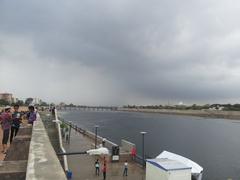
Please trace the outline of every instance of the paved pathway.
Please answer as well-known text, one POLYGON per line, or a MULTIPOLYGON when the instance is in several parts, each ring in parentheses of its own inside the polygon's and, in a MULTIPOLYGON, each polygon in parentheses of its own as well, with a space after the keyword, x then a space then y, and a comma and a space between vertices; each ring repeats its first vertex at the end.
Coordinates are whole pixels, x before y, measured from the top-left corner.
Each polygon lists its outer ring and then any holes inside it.
POLYGON ((3 161, 5 157, 5 153, 4 155, 1 151, 3 150, 2 143, 2 136, 3 134, 1 126, 0 128, 0 161, 3 161))
MULTIPOLYGON (((70 170, 73 172, 73 180, 94 180, 103 179, 103 178, 101 173, 99 177, 95 175, 95 171, 94 164, 96 159, 101 157, 90 156, 88 155, 71 155, 73 156, 68 156, 68 161, 70 170)), ((137 164, 135 163, 129 163, 129 172, 127 177, 123 177, 122 175, 123 171, 123 163, 114 163, 108 162, 107 165, 107 180, 145 180, 144 170, 137 164)), ((71 138, 71 142, 69 145, 65 143, 64 145, 65 147, 67 152, 74 151, 85 151, 92 148, 93 143, 95 143, 88 138, 80 134, 74 132, 74 129, 72 132, 71 138)), ((101 161, 100 160, 102 166, 102 159, 101 161)))
MULTIPOLYGON (((6 155, 2 153, 3 148, 2 145, 2 140, 3 132, 1 126, 0 127, 0 161, 3 161, 6 155)), ((28 126, 27 121, 26 119, 23 119, 23 122, 21 126, 28 126)), ((8 149, 10 145, 8 141, 8 149)), ((9 136, 9 140, 10 142, 10 138, 9 136)))

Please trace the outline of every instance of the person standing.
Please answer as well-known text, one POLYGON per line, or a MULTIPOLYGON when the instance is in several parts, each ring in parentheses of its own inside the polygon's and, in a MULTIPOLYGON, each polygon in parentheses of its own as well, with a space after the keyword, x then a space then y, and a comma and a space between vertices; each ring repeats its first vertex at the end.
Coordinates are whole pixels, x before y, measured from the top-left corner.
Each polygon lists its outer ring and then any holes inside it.
POLYGON ((27 115, 28 123, 28 124, 32 124, 32 126, 35 120, 36 122, 37 116, 37 115, 35 111, 35 109, 33 105, 31 105, 28 107, 29 111, 27 115))
POLYGON ((132 160, 135 160, 136 158, 136 152, 137 154, 136 149, 135 147, 132 147, 131 152, 132 160))
POLYGON ((3 132, 2 144, 3 148, 2 153, 5 154, 6 154, 7 150, 7 145, 9 138, 9 134, 11 126, 12 115, 11 114, 11 108, 10 106, 6 106, 3 113, 1 115, 1 125, 3 132))
POLYGON ((103 138, 102 141, 102 147, 105 147, 106 139, 107 138, 103 138))
POLYGON ((17 104, 15 105, 14 106, 14 111, 12 115, 12 119, 11 132, 10 139, 10 143, 12 143, 13 137, 16 136, 19 129, 20 125, 22 121, 21 117, 21 113, 19 111, 19 105, 17 104))
POLYGON ((103 180, 106 180, 106 176, 107 170, 106 163, 104 163, 102 171, 103 173, 103 180))
POLYGON ((100 164, 98 158, 97 161, 95 163, 95 172, 98 177, 99 175, 100 164))
POLYGON ((128 176, 128 164, 127 159, 124 164, 124 167, 123 176, 128 176))

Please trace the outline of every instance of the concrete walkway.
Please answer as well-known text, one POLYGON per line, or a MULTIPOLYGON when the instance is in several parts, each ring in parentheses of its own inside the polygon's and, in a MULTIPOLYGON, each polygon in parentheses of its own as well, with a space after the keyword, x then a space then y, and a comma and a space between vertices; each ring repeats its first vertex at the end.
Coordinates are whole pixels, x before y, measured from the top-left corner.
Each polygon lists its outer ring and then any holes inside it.
MULTIPOLYGON (((102 166, 103 162, 101 157, 98 157, 86 155, 73 155, 68 157, 69 168, 73 173, 73 180, 96 180, 103 179, 102 174, 100 172, 100 176, 96 176, 95 173, 95 166, 94 164, 96 159, 100 159, 100 166, 102 166)), ((129 170, 128 175, 127 177, 123 177, 123 163, 113 163, 109 161, 107 161, 107 180, 145 180, 145 174, 143 169, 138 164, 134 163, 129 163, 129 170)), ((84 151, 94 148, 91 146, 95 143, 92 140, 87 137, 75 132, 76 131, 72 130, 71 137, 71 143, 69 144, 64 143, 65 148, 67 152, 80 151, 84 151)))
MULTIPOLYGON (((3 148, 2 145, 2 141, 3 131, 0 125, 0 161, 3 161, 6 155, 2 153, 3 148)), ((23 119, 22 122, 21 126, 25 127, 28 126, 27 120, 25 119, 23 119)), ((9 136, 8 147, 9 149, 10 146, 10 138, 9 136)), ((10 133, 9 134, 10 136, 10 133)))
POLYGON ((2 145, 2 138, 3 132, 1 126, 0 128, 0 161, 3 161, 6 155, 2 153, 3 148, 2 145))

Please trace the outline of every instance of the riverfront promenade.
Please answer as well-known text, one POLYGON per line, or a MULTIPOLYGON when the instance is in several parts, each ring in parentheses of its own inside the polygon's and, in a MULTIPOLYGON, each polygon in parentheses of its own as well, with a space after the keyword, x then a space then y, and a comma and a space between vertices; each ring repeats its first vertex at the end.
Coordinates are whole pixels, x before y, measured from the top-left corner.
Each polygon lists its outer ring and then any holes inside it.
MULTIPOLYGON (((0 142, 0 161, 3 161, 6 155, 6 154, 1 153, 2 149, 3 151, 2 142, 0 142)), ((24 119, 22 121, 22 127, 27 127, 28 125, 27 126, 27 121, 28 120, 24 119)), ((2 140, 3 132, 2 128, 0 128, 0 140, 2 140)), ((10 145, 8 142, 8 147, 9 149, 10 145)))
MULTIPOLYGON (((73 180, 94 180, 103 179, 102 174, 101 172, 100 176, 96 176, 95 173, 95 166, 94 164, 96 159, 99 159, 101 164, 100 164, 102 167, 102 160, 101 158, 96 156, 82 155, 71 155, 73 156, 68 156, 68 162, 69 168, 73 173, 73 180)), ((123 177, 123 166, 124 162, 116 162, 114 163, 107 161, 107 178, 105 179, 112 180, 145 180, 145 171, 139 164, 131 162, 129 162, 129 170, 128 175, 127 177, 123 177)), ((93 148, 94 141, 87 137, 79 133, 76 133, 73 129, 71 135, 71 140, 70 144, 64 143, 65 148, 67 152, 81 151, 85 151, 93 148)))

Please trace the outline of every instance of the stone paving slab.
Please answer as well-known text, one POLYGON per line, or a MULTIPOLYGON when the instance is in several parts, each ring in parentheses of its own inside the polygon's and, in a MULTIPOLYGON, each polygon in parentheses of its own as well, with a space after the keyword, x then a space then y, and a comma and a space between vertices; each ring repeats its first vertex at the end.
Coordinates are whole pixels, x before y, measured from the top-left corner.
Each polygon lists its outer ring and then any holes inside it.
POLYGON ((2 143, 2 138, 3 132, 1 126, 0 128, 0 161, 3 161, 6 155, 1 152, 3 150, 2 143))
MULTIPOLYGON (((81 155, 71 155, 73 156, 68 156, 68 160, 69 168, 73 173, 73 180, 94 180, 103 179, 102 174, 100 172, 100 176, 96 176, 95 173, 95 168, 94 164, 96 159, 100 159, 100 166, 102 166, 103 162, 102 158, 97 156, 81 155)), ((128 174, 130 174, 126 177, 123 177, 123 170, 124 164, 123 162, 113 163, 109 161, 107 161, 107 180, 145 180, 145 170, 143 170, 141 166, 135 163, 130 162, 129 165, 129 170, 128 174)), ((91 149, 93 144, 94 144, 94 141, 93 141, 87 137, 82 135, 83 134, 76 133, 75 134, 74 129, 71 134, 71 140, 70 144, 64 143, 65 148, 67 152, 85 151, 91 149)))

